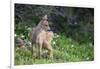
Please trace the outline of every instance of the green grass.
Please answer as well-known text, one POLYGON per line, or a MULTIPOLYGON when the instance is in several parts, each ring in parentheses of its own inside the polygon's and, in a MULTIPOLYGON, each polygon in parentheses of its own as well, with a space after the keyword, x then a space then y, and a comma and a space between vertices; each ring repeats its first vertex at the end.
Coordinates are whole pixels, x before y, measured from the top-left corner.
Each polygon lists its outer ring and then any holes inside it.
POLYGON ((53 60, 49 59, 45 57, 43 57, 40 59, 36 58, 35 60, 34 57, 32 55, 31 50, 23 48, 20 48, 16 47, 15 50, 15 65, 26 65, 37 64, 41 64, 56 63, 61 63, 72 62, 87 61, 93 61, 94 59, 94 47, 90 42, 79 44, 79 43, 75 41, 70 38, 63 36, 65 35, 59 34, 61 35, 56 34, 55 33, 54 38, 52 42, 53 52, 54 57, 53 60))

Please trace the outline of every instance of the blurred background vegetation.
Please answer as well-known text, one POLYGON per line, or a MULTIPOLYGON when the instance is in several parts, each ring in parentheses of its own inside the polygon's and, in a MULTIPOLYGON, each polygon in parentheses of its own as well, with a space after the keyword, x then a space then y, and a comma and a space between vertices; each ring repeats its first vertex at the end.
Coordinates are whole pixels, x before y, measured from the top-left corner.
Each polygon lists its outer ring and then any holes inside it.
POLYGON ((27 42, 30 42, 30 39, 28 35, 29 33, 32 29, 34 27, 38 24, 42 17, 46 14, 48 15, 48 19, 51 29, 54 33, 54 38, 52 42, 52 44, 54 51, 54 58, 53 62, 52 60, 43 58, 44 59, 36 59, 34 62, 34 60, 30 51, 31 50, 26 50, 20 49, 17 47, 15 47, 15 65, 26 64, 50 63, 55 63, 59 62, 60 63, 64 62, 83 61, 89 61, 94 60, 94 8, 75 7, 58 6, 40 5, 22 4, 15 4, 15 36, 18 37, 22 37, 28 47, 27 42))

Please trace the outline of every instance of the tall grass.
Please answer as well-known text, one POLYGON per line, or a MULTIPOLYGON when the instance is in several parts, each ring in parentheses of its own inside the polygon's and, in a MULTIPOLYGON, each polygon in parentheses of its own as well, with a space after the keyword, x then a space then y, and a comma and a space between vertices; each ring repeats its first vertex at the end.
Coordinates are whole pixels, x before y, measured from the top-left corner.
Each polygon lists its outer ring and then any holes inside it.
MULTIPOLYGON (((32 55, 31 50, 30 50, 26 48, 21 48, 15 47, 15 65, 25 65, 36 64, 40 64, 55 63, 61 63, 72 62, 87 61, 93 61, 94 59, 94 45, 93 47, 92 43, 89 42, 80 44, 72 39, 65 36, 66 35, 60 34, 56 34, 55 32, 54 37, 52 42, 53 52, 53 56, 54 56, 53 60, 49 59, 45 57, 40 58, 42 59, 34 58, 32 55)), ((45 49, 42 50, 45 51, 45 49)))

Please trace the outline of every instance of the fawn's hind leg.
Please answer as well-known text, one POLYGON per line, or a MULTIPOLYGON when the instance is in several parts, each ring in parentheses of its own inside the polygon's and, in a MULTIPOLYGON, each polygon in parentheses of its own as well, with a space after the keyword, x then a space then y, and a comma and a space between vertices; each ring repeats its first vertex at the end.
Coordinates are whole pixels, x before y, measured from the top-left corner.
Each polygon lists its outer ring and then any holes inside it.
POLYGON ((53 50, 51 46, 49 46, 51 45, 47 46, 49 58, 53 59, 53 50))

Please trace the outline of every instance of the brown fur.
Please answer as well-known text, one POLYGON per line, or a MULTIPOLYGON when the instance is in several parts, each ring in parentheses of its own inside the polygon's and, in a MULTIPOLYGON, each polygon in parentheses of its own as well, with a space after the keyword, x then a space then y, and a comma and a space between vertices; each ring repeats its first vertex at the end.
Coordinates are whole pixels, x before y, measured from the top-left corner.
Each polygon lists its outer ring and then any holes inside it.
POLYGON ((51 44, 51 42, 53 38, 53 32, 52 31, 48 31, 47 33, 46 31, 46 35, 45 38, 43 42, 43 47, 47 49, 48 49, 48 53, 50 58, 53 58, 53 50, 51 44))
MULTIPOLYGON (((39 56, 41 59, 42 48, 46 48, 48 50, 49 58, 52 58, 53 57, 53 53, 51 43, 51 41, 53 37, 53 32, 49 31, 46 31, 50 29, 47 19, 47 15, 45 15, 37 26, 37 27, 33 29, 31 33, 32 37, 31 38, 32 42, 32 46, 34 43, 37 49, 38 47, 39 52, 39 56)), ((33 50, 34 50, 34 49, 33 48, 33 50)))

